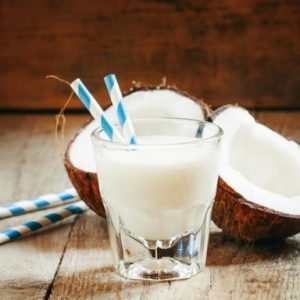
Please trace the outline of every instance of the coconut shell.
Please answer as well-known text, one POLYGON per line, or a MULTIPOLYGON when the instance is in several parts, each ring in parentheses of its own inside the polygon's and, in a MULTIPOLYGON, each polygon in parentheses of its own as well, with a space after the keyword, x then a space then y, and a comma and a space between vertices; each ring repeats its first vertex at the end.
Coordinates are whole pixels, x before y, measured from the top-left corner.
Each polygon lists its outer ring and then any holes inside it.
POLYGON ((278 212, 256 204, 248 201, 242 196, 234 190, 221 178, 219 178, 216 198, 214 204, 212 212, 212 219, 218 227, 220 227, 226 235, 235 239, 250 242, 261 241, 285 238, 300 232, 300 216, 296 216, 284 214, 278 212))
MULTIPOLYGON (((73 142, 79 134, 81 132, 79 131, 73 138, 68 145, 66 152, 65 151, 64 163, 68 176, 79 196, 91 209, 99 215, 105 217, 105 212, 101 197, 99 190, 97 174, 92 172, 87 172, 80 169, 71 164, 69 154, 69 150, 73 142)), ((81 129, 82 130, 90 123, 88 123, 81 129)))
MULTIPOLYGON (((228 236, 235 239, 250 242, 280 239, 293 235, 300 232, 300 216, 281 213, 249 201, 228 185, 223 179, 219 177, 217 192, 212 212, 212 219, 219 228, 228 236)), ((226 105, 218 108, 209 116, 209 120, 212 121, 220 114, 224 112, 225 110, 233 107, 237 107, 237 105, 226 105)), ((239 108, 244 110, 244 108, 240 107, 239 108)))
MULTIPOLYGON (((87 172, 77 168, 71 163, 69 155, 69 151, 72 144, 75 139, 80 132, 78 132, 69 143, 66 152, 65 151, 64 164, 69 178, 81 199, 96 213, 101 216, 105 217, 105 212, 100 193, 99 191, 97 173, 87 172)), ((171 90, 192 100, 198 104, 202 107, 205 120, 210 115, 212 111, 208 105, 201 100, 188 94, 187 92, 179 90, 177 87, 165 85, 165 84, 157 86, 140 86, 136 84, 136 85, 127 92, 124 93, 125 98, 128 95, 138 91, 157 90, 164 90, 166 89, 171 90)), ((81 129, 83 130, 87 124, 81 129)))

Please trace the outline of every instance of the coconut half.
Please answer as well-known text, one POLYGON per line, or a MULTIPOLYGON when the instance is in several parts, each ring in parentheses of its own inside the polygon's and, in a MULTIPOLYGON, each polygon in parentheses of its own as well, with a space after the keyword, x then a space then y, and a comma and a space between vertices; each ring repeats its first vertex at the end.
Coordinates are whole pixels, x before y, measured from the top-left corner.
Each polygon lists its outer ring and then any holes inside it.
POLYGON ((222 229, 224 233, 234 238, 244 240, 249 242, 287 237, 300 232, 300 148, 298 144, 285 138, 267 127, 255 121, 248 111, 240 107, 234 106, 226 106, 219 109, 212 114, 211 119, 224 130, 222 150, 220 175, 217 194, 213 209, 212 220, 222 229))
MULTIPOLYGON (((156 117, 161 117, 186 118, 202 120, 207 119, 210 109, 204 102, 192 96, 173 87, 158 86, 160 87, 148 87, 134 88, 124 95, 124 101, 131 118, 156 117)), ((94 161, 92 145, 90 137, 91 132, 98 127, 97 121, 91 121, 83 127, 79 133, 75 136, 69 144, 65 156, 65 166, 70 179, 82 200, 86 202, 88 206, 101 216, 106 216, 99 191, 95 165, 94 161)), ((117 120, 113 107, 109 106, 105 111, 106 115, 114 124, 117 120)))

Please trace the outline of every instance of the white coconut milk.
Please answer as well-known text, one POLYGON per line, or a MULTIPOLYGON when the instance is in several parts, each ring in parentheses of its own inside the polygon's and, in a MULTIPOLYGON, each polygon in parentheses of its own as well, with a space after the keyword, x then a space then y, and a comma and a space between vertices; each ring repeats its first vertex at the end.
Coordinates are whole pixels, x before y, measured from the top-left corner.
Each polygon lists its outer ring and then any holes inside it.
POLYGON ((191 138, 168 136, 147 136, 138 138, 139 144, 162 144, 162 147, 147 147, 132 151, 103 149, 102 153, 96 154, 96 158, 102 198, 113 213, 113 222, 122 222, 126 228, 134 235, 149 239, 168 239, 179 236, 192 229, 200 226, 206 212, 214 197, 217 183, 218 163, 218 151, 216 146, 205 143, 197 144, 190 143, 185 145, 164 147, 163 144, 183 143, 195 140, 191 138))

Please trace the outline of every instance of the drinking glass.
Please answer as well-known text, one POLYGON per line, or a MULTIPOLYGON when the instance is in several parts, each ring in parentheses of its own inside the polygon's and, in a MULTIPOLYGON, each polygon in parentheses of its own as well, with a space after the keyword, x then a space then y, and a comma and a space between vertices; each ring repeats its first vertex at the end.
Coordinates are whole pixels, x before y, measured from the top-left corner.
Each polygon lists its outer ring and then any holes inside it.
POLYGON ((146 118, 132 120, 137 136, 137 145, 121 144, 108 140, 101 129, 94 130, 91 135, 101 196, 106 212, 109 236, 115 267, 122 276, 128 279, 157 280, 165 280, 186 279, 200 272, 205 265, 209 235, 209 228, 212 206, 216 192, 222 131, 220 127, 212 123, 196 120, 172 118, 146 118))

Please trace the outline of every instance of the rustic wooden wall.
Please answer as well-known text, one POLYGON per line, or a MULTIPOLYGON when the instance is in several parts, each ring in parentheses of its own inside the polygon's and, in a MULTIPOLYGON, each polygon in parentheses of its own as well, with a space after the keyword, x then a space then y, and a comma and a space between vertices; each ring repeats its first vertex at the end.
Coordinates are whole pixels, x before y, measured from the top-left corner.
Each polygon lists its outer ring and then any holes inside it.
MULTIPOLYGON (((109 72, 116 72, 123 89, 129 89, 132 79, 146 83, 159 83, 161 77, 166 75, 169 83, 174 84, 197 96, 202 96, 206 101, 215 106, 230 102, 237 102, 248 107, 300 107, 300 0, 294 0, 222 0, 189 0, 185 1, 175 0, 104 1, 58 0, 22 0, 18 1, 0 0, 0 108, 50 109, 60 107, 68 94, 68 88, 44 78, 48 74, 57 74, 69 80, 80 77, 103 103, 107 103, 107 97, 102 80, 103 75, 109 72)), ((73 101, 73 108, 81 107, 79 102, 73 101)))

